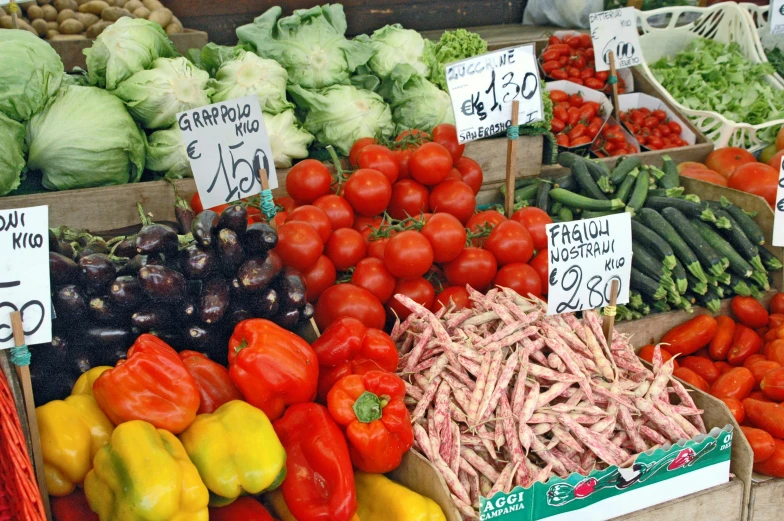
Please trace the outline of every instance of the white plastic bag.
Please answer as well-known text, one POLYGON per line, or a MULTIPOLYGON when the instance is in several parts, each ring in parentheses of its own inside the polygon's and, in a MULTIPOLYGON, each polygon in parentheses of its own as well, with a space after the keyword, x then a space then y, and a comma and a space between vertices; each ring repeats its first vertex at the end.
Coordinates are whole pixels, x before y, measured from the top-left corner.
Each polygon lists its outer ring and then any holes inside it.
POLYGON ((604 4, 603 0, 528 0, 524 13, 523 24, 530 25, 546 25, 570 28, 589 28, 589 14, 603 10, 604 4))

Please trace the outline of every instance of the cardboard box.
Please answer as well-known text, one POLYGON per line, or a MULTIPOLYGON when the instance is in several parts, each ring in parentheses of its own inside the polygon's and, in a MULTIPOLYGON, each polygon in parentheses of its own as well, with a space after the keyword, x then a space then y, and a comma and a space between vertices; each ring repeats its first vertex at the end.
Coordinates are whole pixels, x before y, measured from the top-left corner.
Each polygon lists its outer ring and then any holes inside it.
MULTIPOLYGON (((546 93, 556 89, 565 92, 570 95, 580 93, 585 101, 593 101, 600 104, 599 116, 603 119, 603 123, 600 132, 604 127, 611 116, 613 109, 612 104, 604 93, 596 90, 585 87, 567 80, 562 80, 558 81, 551 81, 545 84, 546 93)), ((559 151, 568 151, 581 155, 585 155, 593 143, 593 142, 573 147, 563 147, 559 145, 559 151)))
MULTIPOLYGON (((638 152, 640 149, 640 145, 638 141, 631 132, 629 132, 624 125, 620 125, 621 132, 625 137, 627 143, 631 146, 637 147, 638 152)), ((597 154, 599 147, 605 141, 601 134, 601 130, 600 133, 591 145, 590 149, 593 155, 597 157, 604 157, 597 154)), ((614 117, 610 116, 606 121, 604 126, 609 126, 619 124, 614 117)))

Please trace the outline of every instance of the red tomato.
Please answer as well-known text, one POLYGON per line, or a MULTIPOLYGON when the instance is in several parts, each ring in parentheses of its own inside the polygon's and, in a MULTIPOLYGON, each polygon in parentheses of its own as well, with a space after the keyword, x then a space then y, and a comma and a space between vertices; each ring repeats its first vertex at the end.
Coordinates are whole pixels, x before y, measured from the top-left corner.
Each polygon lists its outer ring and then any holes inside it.
POLYGON ((587 127, 582 124, 578 124, 574 126, 573 125, 572 129, 567 132, 567 135, 573 144, 576 139, 585 135, 587 131, 587 127))
POLYGON ((384 254, 386 246, 390 239, 391 238, 379 238, 379 239, 368 241, 367 257, 377 258, 383 261, 384 259, 384 254))
MULTIPOLYGON (((652 364, 653 362, 653 357, 655 346, 651 344, 649 344, 642 347, 637 353, 640 358, 652 364)), ((674 356, 665 348, 660 346, 660 351, 663 364, 667 362, 674 356)), ((677 360, 673 360, 673 368, 676 369, 680 367, 680 365, 677 360)))
POLYGON ((547 244, 546 225, 553 222, 549 215, 541 209, 532 206, 520 209, 512 215, 511 219, 524 225, 532 236, 534 248, 537 250, 547 249, 547 244))
POLYGON ((548 268, 549 270, 548 261, 548 249, 542 249, 530 260, 529 265, 535 269, 540 278, 543 295, 547 295, 549 287, 548 268))
POLYGON ((361 233, 351 228, 341 228, 333 232, 325 246, 324 253, 332 262, 338 271, 344 271, 354 266, 365 257, 367 249, 367 245, 361 233))
POLYGON ((747 366, 743 365, 750 370, 754 377, 755 381, 754 390, 760 391, 763 378, 770 372, 783 366, 777 362, 768 360, 758 360, 758 361, 747 366))
POLYGON ((351 174, 344 186, 345 190, 345 198, 357 213, 366 216, 374 216, 383 212, 387 207, 391 198, 392 187, 387 177, 379 171, 371 169, 360 169, 351 174))
POLYGON ((324 164, 314 159, 306 159, 296 164, 290 169, 286 179, 286 190, 291 197, 306 204, 310 204, 318 198, 329 193, 332 180, 330 172, 324 164))
POLYGON ((399 165, 399 173, 398 180, 409 179, 411 178, 409 167, 409 161, 414 149, 409 148, 403 148, 405 149, 400 149, 393 152, 395 155, 399 165))
POLYGON ((433 252, 433 261, 440 263, 452 261, 458 256, 465 246, 467 237, 466 230, 457 218, 447 213, 437 213, 428 219, 421 232, 431 244, 433 252))
POLYGON ((198 194, 198 190, 192 197, 190 203, 191 209, 197 214, 203 211, 203 207, 199 193, 198 194))
MULTIPOLYGON (((50 499, 53 517, 57 521, 99 521, 99 516, 92 511, 83 490, 78 488, 73 492, 66 496, 59 497, 51 496, 50 499)), ((270 521, 272 520, 266 512, 267 517, 258 517, 259 521, 270 521)), ((264 509, 259 504, 259 508, 264 509)), ((9 515, 8 519, 12 519, 9 515)))
POLYGON ((781 168, 780 167, 782 162, 782 157, 784 157, 784 150, 779 150, 768 160, 766 164, 777 170, 781 168))
POLYGON ((559 146, 566 147, 570 147, 570 141, 567 135, 562 133, 563 134, 558 134, 556 137, 556 141, 559 146))
POLYGON ((387 269, 383 260, 376 258, 364 258, 356 266, 351 279, 352 283, 367 290, 379 299, 382 303, 386 303, 391 297, 395 288, 396 283, 396 279, 387 269))
POLYGON ((433 249, 427 238, 421 233, 411 230, 407 230, 397 234, 388 242, 384 251, 384 261, 387 268, 396 278, 409 279, 423 276, 430 268, 434 259, 433 249))
POLYGON ((717 361, 713 363, 720 371, 723 375, 726 371, 727 372, 733 368, 729 363, 722 361, 717 361))
MULTIPOLYGON (((275 204, 283 207, 285 212, 290 212, 297 207, 297 205, 293 198, 286 196, 282 197, 278 197, 274 199, 275 204)), ((326 195, 322 197, 327 197, 326 195)))
POLYGON ((533 240, 530 233, 523 225, 516 221, 512 220, 508 220, 497 225, 490 234, 484 244, 484 248, 494 255, 499 266, 503 266, 514 263, 527 263, 531 258, 533 254, 533 240))
POLYGON ((393 152, 387 147, 382 145, 372 144, 362 148, 357 155, 358 167, 364 169, 372 169, 377 170, 384 174, 391 184, 398 180, 399 172, 399 164, 393 152))
POLYGON ((769 316, 767 310, 762 306, 758 300, 752 297, 745 297, 738 295, 732 299, 731 304, 733 314, 745 325, 750 328, 755 329, 763 327, 767 325, 769 316))
POLYGON ((422 184, 430 186, 435 185, 444 180, 449 173, 453 164, 453 160, 449 151, 442 144, 431 142, 422 145, 413 152, 409 161, 409 170, 413 178, 422 184))
POLYGON ((584 34, 580 34, 581 46, 586 49, 592 49, 592 42, 591 35, 586 33, 582 33, 584 34))
POLYGON ((560 67, 558 60, 549 60, 551 61, 546 61, 542 64, 542 68, 546 75, 548 75, 560 67))
POLYGON ((687 356, 681 359, 680 364, 683 367, 690 369, 699 375, 711 386, 721 375, 720 371, 710 359, 694 356, 687 356))
POLYGON ((443 307, 447 307, 449 310, 451 306, 455 310, 463 309, 470 306, 470 300, 468 291, 464 287, 456 286, 450 286, 437 295, 430 311, 436 312, 443 307))
POLYGON ((770 307, 770 312, 777 314, 784 314, 784 293, 779 292, 771 298, 770 307))
POLYGON ((504 287, 509 288, 521 295, 526 297, 531 294, 539 298, 542 296, 542 286, 540 278, 536 270, 528 264, 518 262, 505 265, 498 270, 494 282, 495 287, 504 287))
POLYGON ((332 225, 328 216, 323 210, 313 205, 303 205, 289 212, 285 222, 300 221, 310 224, 318 233, 323 243, 327 242, 332 232, 332 225))
POLYGON ((742 367, 736 367, 721 375, 711 387, 711 394, 717 397, 728 397, 743 400, 750 394, 754 386, 754 377, 749 369, 742 367))
POLYGON ((475 195, 477 194, 481 188, 483 181, 483 173, 481 168, 477 162, 472 159, 464 157, 461 157, 454 165, 461 174, 464 182, 470 186, 475 195))
POLYGON ((754 454, 754 463, 760 463, 770 458, 774 453, 776 446, 773 436, 764 430, 745 426, 740 426, 744 436, 751 446, 754 454))
POLYGON ((582 95, 578 93, 575 93, 570 95, 568 100, 570 105, 579 109, 583 104, 584 102, 582 95))
POLYGON ((406 147, 412 149, 431 140, 431 135, 423 130, 417 129, 409 129, 401 132, 396 136, 395 141, 397 143, 406 140, 410 142, 406 147))
POLYGON ((733 416, 740 425, 745 419, 745 411, 742 403, 739 399, 724 397, 723 398, 719 398, 728 408, 733 416))
POLYGON ((734 338, 736 324, 731 318, 724 316, 720 316, 716 318, 717 324, 717 331, 709 345, 709 352, 712 359, 717 361, 726 359, 728 353, 732 346, 734 338))
POLYGON ((364 137, 357 140, 352 146, 349 153, 349 161, 352 167, 358 167, 358 155, 361 150, 366 146, 376 143, 375 139, 371 137, 364 137))
POLYGON ((462 157, 465 148, 465 144, 459 144, 455 125, 447 123, 443 123, 438 125, 434 128, 432 137, 433 141, 440 144, 446 148, 450 153, 454 163, 462 157))
POLYGON ((605 81, 595 78, 588 78, 583 81, 586 87, 596 90, 603 90, 605 83, 605 81))
POLYGON ((560 53, 556 50, 549 49, 542 53, 541 58, 543 62, 547 62, 551 61, 556 60, 560 57, 560 53))
POLYGON ((553 103, 558 103, 564 101, 568 101, 569 96, 566 92, 561 90, 553 89, 548 92, 550 98, 553 103))
POLYGON ((323 252, 323 242, 314 227, 307 223, 296 221, 285 223, 278 228, 278 243, 275 250, 280 256, 285 265, 293 267, 303 272, 307 272, 316 262, 323 252))
POLYGON ((729 177, 727 187, 732 188, 750 193, 764 198, 770 205, 774 205, 778 186, 778 171, 770 166, 760 163, 751 163, 742 165, 735 170, 729 177))
POLYGON ((727 180, 722 176, 714 171, 703 168, 688 168, 679 172, 679 175, 692 178, 722 186, 727 186, 727 180))
POLYGON ((463 180, 459 170, 453 167, 448 175, 446 179, 453 179, 461 181, 463 180))
POLYGON ((476 206, 476 199, 473 191, 469 185, 464 182, 455 180, 445 180, 433 188, 430 194, 429 201, 430 207, 433 212, 441 212, 448 213, 454 216, 462 223, 466 223, 474 213, 476 206))
POLYGON ((307 300, 310 302, 315 302, 321 294, 328 288, 334 285, 336 280, 336 269, 330 260, 326 256, 321 255, 313 266, 307 271, 302 274, 306 282, 307 294, 307 300))
POLYGON ((706 346, 713 338, 718 330, 718 325, 715 319, 709 315, 703 314, 695 317, 686 322, 671 329, 666 333, 662 339, 662 343, 669 344, 668 350, 674 355, 678 354, 685 355, 691 354, 706 346))
POLYGON ((565 130, 566 126, 566 123, 562 120, 554 117, 551 122, 551 129, 553 133, 559 133, 565 130))
POLYGON ((333 230, 344 228, 351 228, 354 223, 354 210, 345 198, 333 194, 329 194, 321 197, 314 201, 313 205, 322 210, 326 214, 330 221, 333 230))
MULTIPOLYGON (((431 283, 422 277, 412 279, 398 280, 394 290, 394 295, 400 294, 408 297, 426 308, 430 309, 433 305, 435 297, 435 291, 431 283)), ((402 320, 406 318, 410 315, 411 311, 398 301, 396 298, 392 297, 387 304, 388 308, 391 312, 402 320)))
POLYGON ((574 126, 579 122, 580 116, 579 109, 574 106, 570 106, 567 110, 568 117, 567 120, 570 126, 574 126))
POLYGON ((567 110, 568 107, 565 107, 561 105, 557 105, 553 107, 553 118, 560 120, 564 123, 568 121, 569 117, 567 110))
POLYGON ((660 121, 662 121, 666 119, 667 118, 667 114, 662 110, 661 109, 657 109, 652 112, 651 115, 653 117, 660 121))
MULTIPOLYGON (((503 214, 495 210, 486 210, 477 213, 472 216, 466 224, 467 229, 474 234, 477 234, 480 230, 480 228, 487 228, 491 230, 500 223, 507 220, 503 214)), ((481 247, 487 239, 487 236, 473 237, 471 241, 473 246, 481 247)))
POLYGON ((392 185, 392 195, 386 212, 394 219, 403 219, 407 217, 414 217, 424 213, 429 212, 429 199, 430 193, 427 187, 420 183, 412 179, 405 179, 397 182, 392 185))
POLYGON ((769 398, 778 402, 784 401, 784 368, 776 368, 766 373, 763 378, 760 384, 760 390, 769 398))
POLYGON ((365 289, 350 283, 345 283, 332 286, 323 292, 316 305, 314 317, 321 332, 337 319, 348 316, 358 319, 368 328, 383 329, 386 318, 383 306, 376 296, 365 289))
POLYGON ((444 265, 444 272, 448 281, 452 285, 464 286, 469 285, 478 291, 482 291, 489 287, 495 277, 497 270, 497 263, 495 257, 487 251, 479 248, 471 247, 466 247, 453 261, 449 262, 444 265))
POLYGON ((756 472, 766 475, 780 478, 784 477, 784 440, 780 439, 774 438, 774 450, 772 455, 764 461, 755 464, 753 468, 756 472))
POLYGON ((693 371, 684 367, 679 367, 673 371, 673 375, 678 378, 700 390, 706 393, 710 391, 710 387, 704 379, 693 371))
POLYGON ((741 324, 736 324, 735 333, 732 346, 727 356, 727 362, 734 366, 742 365, 748 357, 759 352, 762 348, 763 342, 762 338, 753 330, 741 324))
POLYGON ((707 168, 716 172, 728 179, 740 166, 749 163, 757 163, 756 158, 750 153, 742 148, 734 147, 727 147, 714 150, 708 155, 705 162, 707 168))

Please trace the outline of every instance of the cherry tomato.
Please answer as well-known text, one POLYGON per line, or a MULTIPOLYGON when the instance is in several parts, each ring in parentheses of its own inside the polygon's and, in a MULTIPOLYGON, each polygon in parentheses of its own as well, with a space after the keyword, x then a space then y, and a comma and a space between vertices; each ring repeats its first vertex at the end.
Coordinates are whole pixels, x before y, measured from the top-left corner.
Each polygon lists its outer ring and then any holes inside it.
MULTIPOLYGON (((400 294, 404 295, 428 309, 432 307, 435 297, 435 291, 431 283, 422 277, 412 279, 398 280, 394 289, 394 295, 400 294)), ((392 314, 396 315, 402 320, 408 317, 412 312, 393 297, 387 303, 388 308, 392 314)))
POLYGON ((412 179, 404 179, 393 184, 391 198, 386 212, 394 219, 403 219, 407 217, 415 217, 422 213, 429 212, 429 200, 430 192, 424 185, 412 179))
POLYGON ((334 231, 325 245, 324 253, 332 262, 337 270, 342 271, 346 270, 354 266, 365 257, 367 250, 367 245, 361 233, 351 228, 342 228, 334 231))
POLYGON ((483 174, 482 169, 478 163, 472 159, 466 157, 462 157, 456 161, 454 167, 461 173, 463 180, 472 190, 476 194, 478 193, 483 182, 483 174))
POLYGON ((388 242, 384 251, 384 261, 387 268, 395 277, 405 279, 421 277, 430 269, 434 258, 433 248, 427 238, 419 232, 408 230, 397 234, 388 242))
POLYGON ((372 169, 377 170, 384 174, 392 185, 397 180, 399 175, 399 164, 393 152, 388 148, 382 145, 371 144, 362 148, 357 155, 358 166, 362 169, 372 169))
POLYGON ((565 122, 562 120, 554 117, 551 121, 551 129, 554 133, 558 133, 564 131, 566 126, 565 122))
POLYGON ((719 398, 728 408, 733 416, 739 424, 742 424, 745 419, 745 411, 742 403, 739 399, 725 397, 723 398, 719 398))
POLYGON ((554 89, 549 91, 549 96, 553 103, 558 103, 564 101, 568 101, 569 95, 565 92, 561 90, 554 89))
POLYGON ((484 247, 486 249, 495 256, 499 267, 514 263, 526 263, 532 258, 534 246, 532 236, 525 227, 519 222, 512 220, 508 220, 497 225, 490 234, 485 242, 484 247))
POLYGON ((386 237, 368 241, 367 256, 379 259, 384 261, 384 254, 386 246, 390 239, 386 237))
POLYGON ((387 269, 383 260, 376 258, 364 258, 356 266, 351 279, 352 283, 367 290, 379 299, 380 302, 385 303, 392 297, 396 283, 396 279, 387 269))
POLYGON ((421 232, 431 244, 433 252, 433 261, 440 263, 452 261, 458 256, 465 246, 467 233, 465 229, 457 218, 447 213, 437 213, 428 219, 421 232))
POLYGON ((471 187, 466 183, 462 181, 452 180, 445 180, 434 187, 430 194, 429 201, 430 208, 435 212, 444 212, 453 215, 462 223, 466 223, 474 213, 476 206, 476 197, 471 187))
POLYGON ((499 268, 493 284, 497 287, 504 287, 512 289, 517 293, 523 296, 528 296, 530 293, 540 299, 542 295, 542 286, 540 278, 536 270, 528 264, 522 263, 512 263, 499 268))
POLYGON ((307 272, 315 263, 323 252, 323 242, 314 227, 305 222, 294 221, 285 223, 278 228, 278 243, 275 250, 280 256, 285 265, 293 267, 303 272, 307 272))
POLYGON ((409 161, 409 170, 413 178, 422 184, 430 186, 438 184, 445 179, 452 167, 453 163, 452 155, 443 145, 433 142, 424 144, 415 150, 414 150, 409 161))
POLYGON ((681 359, 680 364, 683 367, 690 369, 699 375, 710 385, 711 385, 718 379, 721 374, 720 370, 716 367, 712 361, 706 358, 694 356, 687 356, 681 359))
POLYGON ((768 398, 778 402, 784 401, 784 368, 776 368, 766 373, 763 378, 760 384, 760 389, 768 398))
POLYGON ((464 287, 456 286, 450 286, 437 295, 431 309, 432 312, 437 312, 443 307, 457 311, 467 307, 471 307, 471 303, 468 292, 464 287))
POLYGON ((313 205, 322 210, 326 214, 330 221, 333 230, 344 228, 352 228, 354 221, 354 210, 345 198, 333 194, 329 194, 321 197, 314 201, 313 205))
POLYGON ((580 117, 580 113, 578 107, 571 106, 567 111, 568 116, 567 120, 570 126, 576 125, 579 121, 580 117))
MULTIPOLYGON (((647 361, 653 365, 653 357, 655 346, 650 344, 644 346, 638 351, 637 355, 642 359, 647 361)), ((663 347, 660 347, 660 352, 663 364, 667 362, 674 357, 673 355, 663 347)), ((673 360, 673 368, 676 369, 680 367, 680 365, 677 360, 673 360)))
POLYGON ((462 286, 469 285, 478 291, 482 291, 490 285, 495 277, 497 270, 497 262, 494 256, 487 251, 479 248, 471 247, 466 247, 453 261, 449 262, 444 265, 444 272, 450 284, 462 286))
POLYGON ((534 247, 537 250, 547 249, 547 238, 545 225, 553 222, 548 214, 542 210, 536 207, 527 207, 519 210, 512 215, 511 219, 523 224, 532 236, 534 247))
POLYGON ((330 172, 324 164, 314 159, 306 159, 292 166, 286 178, 286 190, 291 197, 306 204, 310 204, 318 198, 329 193, 332 180, 330 172))
POLYGON ((562 69, 556 69, 552 71, 551 70, 550 76, 555 80, 564 80, 568 79, 568 75, 566 71, 562 69))
POLYGON ((586 33, 584 33, 580 35, 581 42, 581 46, 586 49, 592 49, 592 42, 591 35, 586 33))
POLYGON ((450 153, 454 163, 462 157, 465 148, 465 144, 459 144, 455 125, 447 123, 443 123, 436 126, 433 130, 433 141, 440 144, 446 148, 450 153))
POLYGON ((741 324, 736 324, 735 333, 732 346, 727 355, 727 362, 734 366, 742 365, 748 357, 759 352, 762 348, 763 342, 762 338, 753 330, 741 324))
POLYGON ((321 255, 313 266, 307 271, 303 273, 307 290, 307 300, 314 303, 324 291, 335 284, 337 274, 334 266, 330 260, 325 256, 321 255))
POLYGON ((358 155, 361 150, 366 146, 377 143, 375 139, 371 137, 364 137, 357 140, 352 146, 349 153, 349 162, 352 167, 358 167, 358 155))
POLYGON ((548 75, 557 69, 561 66, 557 59, 555 60, 547 61, 543 62, 542 67, 542 68, 546 75, 548 75))
POLYGON ((331 286, 321 294, 315 307, 314 317, 318 326, 322 331, 336 320, 343 317, 348 316, 358 319, 368 328, 383 329, 386 319, 386 315, 382 304, 372 293, 351 283, 344 283, 331 286))
POLYGON ((323 243, 328 241, 332 232, 332 227, 331 222, 327 214, 321 209, 313 205, 303 205, 289 212, 285 222, 298 221, 309 223, 318 233, 323 243))
POLYGON ((357 213, 366 216, 373 216, 382 213, 387 207, 391 197, 392 187, 387 177, 379 171, 371 169, 359 169, 350 175, 345 184, 345 198, 357 213))
POLYGON ((667 113, 660 109, 656 109, 658 110, 654 110, 651 114, 651 116, 661 121, 665 120, 667 117, 667 113))
POLYGON ((784 293, 779 292, 771 298, 770 307, 770 312, 777 314, 784 314, 784 293))
POLYGON ((584 85, 589 88, 596 90, 603 90, 605 82, 594 77, 592 78, 586 78, 584 81, 584 85))

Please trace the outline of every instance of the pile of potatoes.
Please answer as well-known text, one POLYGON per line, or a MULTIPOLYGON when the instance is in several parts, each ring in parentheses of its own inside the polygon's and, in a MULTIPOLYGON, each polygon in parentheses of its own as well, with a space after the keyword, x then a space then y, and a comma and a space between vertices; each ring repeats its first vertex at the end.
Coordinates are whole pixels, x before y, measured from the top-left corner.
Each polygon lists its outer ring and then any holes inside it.
MULTIPOLYGON (((19 3, 20 11, 17 21, 18 28, 30 31, 49 40, 77 39, 85 37, 95 38, 107 27, 122 17, 143 18, 161 25, 169 35, 183 32, 183 25, 159 0, 37 0, 19 3)), ((0 7, 0 28, 14 28, 9 6, 0 7)))

